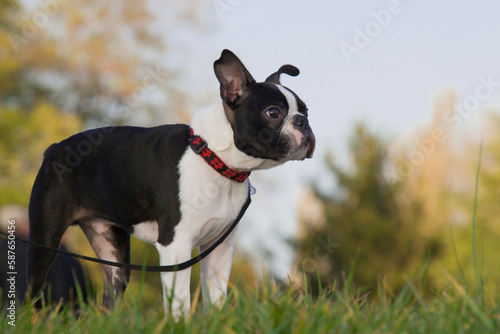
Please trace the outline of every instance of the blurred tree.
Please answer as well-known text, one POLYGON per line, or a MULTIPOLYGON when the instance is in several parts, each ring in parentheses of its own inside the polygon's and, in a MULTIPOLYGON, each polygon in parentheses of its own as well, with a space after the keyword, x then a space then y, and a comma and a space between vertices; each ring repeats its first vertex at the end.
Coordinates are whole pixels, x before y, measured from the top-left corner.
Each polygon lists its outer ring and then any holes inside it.
POLYGON ((17 79, 17 74, 20 70, 22 66, 22 55, 18 56, 13 51, 10 36, 19 33, 17 29, 16 20, 20 7, 17 0, 7 0, 0 3, 0 103, 5 103, 7 98, 19 92, 19 83, 17 79))
POLYGON ((394 162, 399 169, 398 178, 405 183, 401 198, 406 203, 418 202, 421 206, 419 217, 415 217, 419 223, 421 232, 428 236, 435 236, 443 234, 451 225, 464 223, 464 219, 469 220, 468 208, 463 208, 463 204, 461 199, 473 184, 468 177, 468 172, 461 168, 460 156, 457 152, 463 152, 468 143, 458 140, 456 125, 448 120, 450 112, 454 112, 459 102, 457 92, 452 89, 446 89, 439 93, 433 104, 432 121, 428 124, 421 126, 412 137, 411 142, 407 140, 397 152, 394 162))
POLYGON ((401 288, 416 265, 423 263, 428 254, 434 255, 433 249, 437 246, 433 241, 427 239, 423 243, 418 226, 412 218, 418 215, 421 206, 415 204, 403 207, 398 200, 402 187, 401 181, 389 183, 384 176, 384 171, 389 163, 385 143, 362 124, 356 124, 349 148, 352 167, 347 171, 335 164, 331 158, 326 159, 329 170, 338 182, 338 191, 334 194, 322 194, 316 189, 316 196, 321 204, 323 213, 320 223, 302 221, 302 234, 295 241, 299 270, 304 270, 314 292, 320 283, 324 285, 342 284, 346 274, 351 272, 355 284, 370 289, 376 288, 378 278, 384 278, 387 284, 396 290, 401 288))
MULTIPOLYGON (((421 240, 433 239, 439 240, 440 248, 439 261, 463 283, 470 284, 476 277, 473 258, 473 231, 472 227, 475 179, 478 166, 479 143, 481 135, 477 134, 474 121, 464 118, 457 122, 459 108, 464 108, 455 89, 445 89, 439 93, 434 103, 432 123, 420 129, 412 140, 413 144, 404 152, 398 152, 398 156, 409 162, 413 156, 411 171, 404 176, 404 188, 400 197, 402 205, 420 203, 421 209, 413 219, 418 223, 420 232, 426 237, 421 240)), ((481 160, 477 203, 478 207, 476 218, 476 255, 478 275, 500 283, 498 272, 500 262, 495 254, 500 230, 499 210, 498 199, 500 195, 500 175, 498 167, 500 163, 500 138, 498 131, 500 120, 497 109, 484 114, 482 130, 484 132, 484 145, 481 160)), ((435 282, 448 283, 442 275, 441 268, 430 268, 430 275, 435 282)), ((400 164, 401 159, 395 162, 400 164)))
MULTIPOLYGON (((149 2, 128 0, 115 3, 101 0, 92 0, 82 3, 53 1, 30 6, 10 0, 0 6, 0 24, 3 28, 0 34, 0 44, 2 60, 0 67, 0 101, 21 109, 32 110, 39 99, 44 99, 65 112, 76 113, 83 119, 87 128, 107 123, 117 124, 132 120, 143 124, 152 118, 177 121, 185 119, 185 111, 175 103, 182 95, 174 86, 174 80, 179 72, 166 62, 166 39, 155 24, 155 14, 149 10, 149 2)), ((170 16, 173 21, 186 18, 186 12, 198 10, 191 6, 172 6, 170 16)))
POLYGON ((36 105, 34 110, 30 112, 15 110, 0 105, 0 157, 0 206, 11 203, 28 204, 30 191, 35 177, 41 162, 43 152, 50 144, 57 142, 81 130, 81 121, 77 116, 61 114, 55 107, 46 102, 41 102, 36 105))

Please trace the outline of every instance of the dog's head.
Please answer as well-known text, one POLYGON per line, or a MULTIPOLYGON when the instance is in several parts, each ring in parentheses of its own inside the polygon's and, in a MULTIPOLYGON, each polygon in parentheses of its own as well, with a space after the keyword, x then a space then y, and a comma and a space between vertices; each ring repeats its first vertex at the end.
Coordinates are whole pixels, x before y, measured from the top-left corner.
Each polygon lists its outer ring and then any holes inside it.
POLYGON ((284 65, 276 72, 272 74, 263 82, 257 83, 239 59, 230 50, 224 50, 219 58, 214 64, 214 71, 220 83, 220 92, 226 116, 233 130, 235 146, 241 151, 252 157, 272 160, 282 163, 291 160, 301 160, 312 157, 315 147, 315 137, 308 122, 308 110, 304 102, 290 89, 280 84, 280 75, 284 73, 296 77, 300 71, 293 65, 284 65))

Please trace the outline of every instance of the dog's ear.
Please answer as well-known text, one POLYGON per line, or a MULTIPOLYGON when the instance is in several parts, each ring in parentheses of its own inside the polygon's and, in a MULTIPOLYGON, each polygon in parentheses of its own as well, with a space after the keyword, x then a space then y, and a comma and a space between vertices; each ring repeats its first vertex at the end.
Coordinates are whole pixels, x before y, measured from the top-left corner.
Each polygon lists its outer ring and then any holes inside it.
POLYGON ((249 94, 252 88, 256 83, 256 82, 240 60, 228 49, 223 50, 220 58, 214 62, 214 71, 217 78, 220 83, 220 90, 221 98, 232 108, 237 107, 249 94))
POLYGON ((283 73, 287 74, 291 76, 295 76, 299 75, 300 72, 298 68, 292 65, 282 65, 278 71, 270 75, 265 81, 271 83, 280 84, 280 75, 283 73))

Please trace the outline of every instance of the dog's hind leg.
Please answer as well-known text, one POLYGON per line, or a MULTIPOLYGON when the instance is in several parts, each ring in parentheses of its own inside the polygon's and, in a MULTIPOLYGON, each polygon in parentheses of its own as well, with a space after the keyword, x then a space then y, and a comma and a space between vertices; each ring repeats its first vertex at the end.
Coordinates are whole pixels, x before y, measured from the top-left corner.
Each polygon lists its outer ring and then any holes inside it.
MULTIPOLYGON (((129 264, 130 262, 130 234, 124 230, 116 226, 109 222, 99 220, 95 220, 79 224, 89 241, 96 255, 100 259, 129 264)), ((128 269, 105 265, 101 265, 103 276, 104 284, 103 301, 103 305, 108 308, 113 308, 115 299, 122 296, 127 286, 130 276, 130 270, 128 269)))
MULTIPOLYGON (((38 244, 57 249, 59 248, 64 233, 71 224, 72 211, 68 206, 56 205, 53 200, 56 196, 51 193, 47 192, 47 196, 41 196, 36 182, 30 199, 29 212, 29 240, 38 244)), ((27 273, 28 285, 31 289, 31 296, 34 297, 41 292, 44 286, 49 268, 56 257, 57 253, 39 246, 33 245, 29 245, 27 255, 27 273)), ((36 307, 42 307, 42 298, 36 302, 36 307)))
MULTIPOLYGON (((31 289, 31 295, 33 298, 42 292, 50 266, 58 254, 54 251, 53 251, 34 245, 29 245, 27 255, 27 271, 28 285, 31 289)), ((53 248, 58 249, 60 245, 62 237, 67 227, 61 227, 61 226, 43 230, 41 228, 44 224, 30 224, 30 241, 53 248)), ((42 297, 35 304, 36 308, 41 308, 43 306, 42 297)))

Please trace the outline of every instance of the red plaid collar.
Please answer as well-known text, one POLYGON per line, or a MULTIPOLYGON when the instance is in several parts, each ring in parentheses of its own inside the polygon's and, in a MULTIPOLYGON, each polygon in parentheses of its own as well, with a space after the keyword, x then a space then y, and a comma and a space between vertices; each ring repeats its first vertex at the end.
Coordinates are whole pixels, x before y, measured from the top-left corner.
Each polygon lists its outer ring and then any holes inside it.
POLYGON ((201 136, 195 135, 193 129, 190 129, 190 134, 189 143, 192 150, 201 157, 216 171, 220 174, 230 179, 241 183, 245 181, 249 176, 251 172, 243 172, 237 171, 228 167, 213 151, 209 149, 207 143, 201 136))

